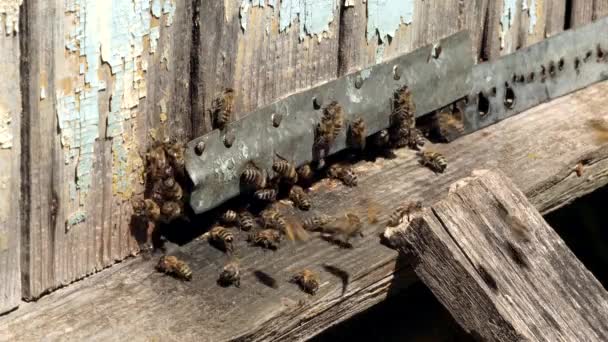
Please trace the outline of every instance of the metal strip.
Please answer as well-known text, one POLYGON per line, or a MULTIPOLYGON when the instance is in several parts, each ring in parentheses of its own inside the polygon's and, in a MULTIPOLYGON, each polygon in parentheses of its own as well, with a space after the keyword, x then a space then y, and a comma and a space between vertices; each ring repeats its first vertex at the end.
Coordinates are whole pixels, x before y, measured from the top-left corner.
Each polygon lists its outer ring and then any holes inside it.
POLYGON ((471 77, 468 82, 472 87, 464 117, 465 135, 545 102, 583 88, 600 81, 608 79, 608 17, 574 30, 567 31, 492 62, 475 65, 472 70, 471 77), (511 89, 512 93, 507 96, 507 89, 511 89), (512 97, 513 103, 508 102, 512 97))
MULTIPOLYGON (((186 168, 194 186, 190 203, 196 214, 209 210, 238 195, 240 191, 240 175, 246 164, 251 161, 271 174, 273 158, 278 154, 300 165, 313 160, 313 147, 314 130, 322 115, 322 108, 335 99, 345 109, 346 123, 359 116, 365 120, 369 135, 388 127, 394 90, 406 84, 410 87, 417 107, 418 116, 431 112, 468 95, 471 87, 468 83, 473 62, 471 41, 467 32, 461 32, 444 39, 436 46, 430 45, 390 61, 376 65, 306 91, 291 96, 248 114, 242 119, 232 123, 223 131, 215 130, 188 143, 186 151, 186 168), (276 128, 272 121, 282 115, 281 123, 276 128), (226 147, 225 141, 229 142, 230 147, 226 147)), ((330 153, 334 153, 346 148, 346 129, 344 129, 333 144, 330 153)))

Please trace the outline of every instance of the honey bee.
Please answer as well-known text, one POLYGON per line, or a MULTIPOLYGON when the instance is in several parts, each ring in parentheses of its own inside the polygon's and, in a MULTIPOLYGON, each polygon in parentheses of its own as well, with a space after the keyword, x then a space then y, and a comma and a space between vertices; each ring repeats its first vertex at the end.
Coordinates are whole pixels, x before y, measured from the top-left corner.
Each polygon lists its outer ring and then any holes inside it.
POLYGON ((415 116, 416 108, 415 104, 413 100, 411 91, 408 87, 404 85, 395 92, 393 100, 393 111, 392 115, 394 124, 400 126, 404 126, 413 129, 415 126, 415 116))
POLYGON ((388 130, 384 129, 372 135, 372 141, 373 145, 377 148, 383 148, 387 147, 390 141, 390 136, 388 130))
POLYGON ((231 120, 232 114, 234 110, 234 90, 230 88, 226 88, 212 103, 211 108, 211 112, 214 123, 214 128, 223 129, 231 120))
POLYGON ((257 225, 255 217, 249 212, 247 211, 243 211, 245 212, 240 213, 238 219, 239 226, 241 230, 245 231, 249 231, 255 228, 257 225))
POLYGON ((411 149, 418 150, 425 145, 425 140, 421 131, 417 129, 413 129, 415 130, 410 131, 410 133, 407 140, 407 144, 411 149))
POLYGON ((304 164, 306 165, 303 165, 297 169, 298 178, 302 181, 309 182, 312 180, 313 176, 313 172, 311 166, 308 164, 304 164))
POLYGON ((407 202, 402 204, 395 209, 391 214, 388 219, 387 226, 392 227, 396 227, 407 214, 407 222, 411 221, 411 215, 418 211, 422 210, 422 203, 419 201, 413 201, 411 202, 407 202))
POLYGON ((258 169, 253 163, 249 163, 245 168, 242 173, 241 178, 242 182, 246 184, 251 185, 256 189, 263 189, 266 185, 266 181, 267 177, 265 171, 258 169))
POLYGON ((148 176, 153 180, 162 179, 173 175, 173 169, 170 164, 167 157, 163 146, 160 144, 151 148, 146 155, 147 168, 148 176))
POLYGON ((420 163, 424 166, 429 167, 432 171, 440 173, 444 172, 447 166, 447 162, 445 158, 440 153, 432 151, 424 151, 419 154, 421 158, 420 163))
POLYGON ((322 122, 331 123, 332 130, 331 134, 332 136, 332 142, 336 138, 342 129, 344 122, 344 112, 343 108, 339 105, 337 101, 332 101, 328 106, 324 108, 323 119, 322 117, 322 122))
POLYGON ((166 155, 168 156, 170 164, 176 172, 177 171, 180 175, 184 175, 185 166, 185 160, 184 155, 185 151, 185 147, 183 143, 173 142, 166 147, 166 155))
POLYGON ((192 273, 190 269, 187 264, 183 261, 174 256, 162 256, 157 264, 156 269, 161 272, 171 275, 183 280, 190 281, 192 278, 192 273))
POLYGON ((356 214, 352 213, 346 213, 345 215, 339 216, 335 218, 326 224, 322 226, 321 231, 327 236, 331 236, 335 240, 344 244, 348 244, 349 240, 356 235, 362 236, 361 227, 362 229, 362 223, 360 219, 356 214))
POLYGON ((293 276, 290 280, 290 282, 297 284, 301 290, 313 296, 318 290, 320 283, 318 275, 312 271, 308 269, 304 269, 293 276))
POLYGON ((277 193, 278 192, 274 189, 260 189, 262 190, 258 190, 254 193, 254 197, 259 200, 262 201, 268 202, 272 202, 276 201, 277 193))
POLYGON ((277 157, 273 163, 272 167, 275 172, 284 179, 291 183, 296 183, 298 179, 298 175, 295 166, 284 158, 277 155, 277 157))
POLYGON ((270 228, 278 230, 284 232, 287 228, 287 223, 285 217, 277 210, 273 208, 269 208, 262 211, 260 216, 261 216, 262 221, 265 228, 270 228))
POLYGON ((306 219, 303 222, 303 228, 309 231, 313 231, 322 229, 327 223, 331 222, 332 218, 328 215, 322 214, 318 214, 320 215, 315 215, 306 219))
POLYGON ((377 203, 373 201, 368 199, 364 199, 362 204, 366 207, 367 213, 367 219, 368 223, 373 224, 378 222, 378 217, 380 212, 380 208, 378 204, 377 203))
POLYGON ((146 199, 142 200, 134 201, 133 205, 134 213, 139 216, 145 217, 149 220, 155 222, 160 220, 161 214, 161 210, 157 203, 151 199, 146 199))
POLYGON ((221 221, 225 224, 229 224, 229 225, 237 223, 239 219, 239 215, 233 210, 227 210, 222 214, 221 219, 221 221))
POLYGON ((161 213, 163 217, 166 222, 170 222, 178 218, 182 215, 182 207, 180 203, 173 201, 167 201, 162 204, 161 211, 161 213))
POLYGON ((233 247, 234 236, 229 230, 224 227, 220 226, 215 226, 210 230, 204 234, 203 233, 203 238, 209 241, 214 244, 221 249, 228 253, 232 253, 233 247))
POLYGON ((248 240, 252 244, 263 247, 263 248, 268 249, 275 250, 279 248, 282 237, 280 232, 276 230, 272 229, 266 229, 259 231, 249 235, 248 240))
POLYGON ((363 119, 359 117, 350 125, 349 136, 350 142, 353 148, 357 148, 362 150, 365 148, 366 138, 367 136, 365 123, 363 119))
POLYGON ((464 125, 462 119, 462 114, 459 110, 455 113, 452 105, 451 105, 439 111, 435 116, 434 128, 437 133, 444 141, 448 141, 452 140, 456 137, 461 135, 464 131, 464 125))
POLYGON ((302 210, 309 210, 311 207, 311 203, 310 198, 306 192, 304 191, 302 187, 296 185, 291 188, 289 194, 289 199, 294 202, 294 206, 302 210))
POLYGON ((162 187, 163 197, 168 200, 181 200, 183 196, 183 191, 181 187, 173 177, 169 177, 162 181, 162 187))
POLYGON ((240 269, 238 261, 231 261, 223 267, 223 269, 219 276, 218 283, 222 286, 226 287, 234 284, 237 288, 240 287, 240 269))
POLYGON ((318 150, 327 150, 333 141, 334 130, 333 126, 331 122, 320 122, 317 126, 315 133, 314 148, 318 150))
POLYGON ((358 182, 357 176, 352 168, 347 166, 343 166, 335 164, 330 167, 328 171, 328 175, 332 178, 339 180, 345 185, 351 187, 357 186, 358 182))

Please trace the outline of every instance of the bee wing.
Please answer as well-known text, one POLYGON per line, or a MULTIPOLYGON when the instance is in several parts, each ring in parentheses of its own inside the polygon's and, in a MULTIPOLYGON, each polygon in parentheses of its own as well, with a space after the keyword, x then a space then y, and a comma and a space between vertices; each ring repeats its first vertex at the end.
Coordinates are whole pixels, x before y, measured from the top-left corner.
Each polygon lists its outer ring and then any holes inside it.
POLYGON ((289 240, 294 241, 305 241, 309 239, 310 235, 303 227, 299 220, 294 217, 286 216, 287 225, 286 226, 286 234, 289 240))

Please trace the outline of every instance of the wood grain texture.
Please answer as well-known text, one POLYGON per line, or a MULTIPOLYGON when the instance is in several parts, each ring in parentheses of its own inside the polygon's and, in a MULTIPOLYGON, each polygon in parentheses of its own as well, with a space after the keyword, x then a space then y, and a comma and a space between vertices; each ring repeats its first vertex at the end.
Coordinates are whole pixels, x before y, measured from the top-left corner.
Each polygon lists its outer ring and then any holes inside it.
POLYGON ((167 0, 159 2, 163 7, 159 10, 148 8, 149 2, 94 2, 81 0, 69 2, 57 1, 28 1, 24 7, 27 19, 24 35, 24 44, 27 50, 25 116, 29 122, 24 127, 24 175, 28 185, 24 190, 23 269, 23 297, 28 300, 102 269, 138 251, 139 247, 130 230, 131 208, 129 197, 142 191, 141 179, 142 165, 141 156, 153 136, 160 138, 161 126, 168 135, 183 139, 189 137, 191 128, 189 92, 191 23, 191 2, 167 0), (88 11, 100 12, 88 22, 88 11))
POLYGON ((126 340, 166 339, 193 340, 224 340, 235 338, 246 340, 303 340, 381 301, 413 281, 411 268, 397 257, 397 252, 381 245, 378 236, 384 229, 384 223, 396 204, 406 199, 418 198, 429 204, 444 194, 452 183, 478 168, 499 168, 513 180, 540 212, 547 213, 608 183, 608 143, 597 139, 596 133, 589 128, 589 120, 608 118, 605 94, 608 89, 608 81, 540 106, 448 144, 433 146, 446 156, 449 164, 445 173, 438 175, 420 166, 412 150, 398 150, 396 159, 361 163, 356 166, 359 176, 359 187, 347 188, 332 182, 322 182, 313 191, 313 211, 328 213, 352 211, 364 217, 370 202, 380 207, 379 223, 364 225, 364 237, 353 241, 354 249, 342 249, 317 239, 301 244, 287 244, 274 253, 244 246, 243 235, 238 238, 237 251, 243 270, 242 288, 220 288, 215 283, 219 270, 228 259, 219 251, 200 241, 196 241, 174 252, 189 263, 194 273, 193 282, 183 283, 157 273, 152 269, 156 260, 132 260, 22 307, 8 317, 0 318, 0 335, 14 341, 37 339, 43 336, 62 336, 68 328, 72 339, 116 338, 126 340), (316 296, 308 296, 286 282, 292 272, 306 266, 320 272, 321 286, 316 296), (259 269, 276 278, 280 288, 274 289, 257 282, 251 273, 259 269), (344 288, 341 280, 324 270, 324 263, 346 270, 350 279, 344 288), (574 173, 574 166, 583 158, 589 164, 581 178, 574 173), (29 329, 21 329, 26 321, 29 329))
POLYGON ((466 331, 487 341, 518 341, 522 340, 547 341, 599 341, 608 339, 608 294, 597 279, 587 270, 512 181, 502 173, 490 170, 477 170, 473 175, 460 181, 460 187, 425 211, 424 215, 393 229, 391 242, 412 259, 415 272, 466 331))
MULTIPOLYGON (((21 296, 20 251, 20 217, 19 212, 21 179, 20 168, 21 146, 20 136, 21 124, 21 95, 20 86, 21 78, 19 65, 20 61, 20 54, 19 33, 7 29, 13 25, 6 25, 11 16, 5 17, 6 13, 0 13, 0 75, 3 75, 4 81, 0 82, 0 314, 10 311, 19 305, 21 296)), ((18 11, 10 14, 19 18, 18 11)))
MULTIPOLYGON (((200 27, 196 49, 198 53, 195 59, 197 64, 193 82, 194 91, 193 106, 193 123, 195 136, 201 135, 211 130, 211 121, 208 111, 214 98, 225 88, 234 88, 236 101, 234 120, 241 118, 245 113, 290 94, 336 78, 338 66, 338 40, 340 17, 339 6, 333 7, 333 19, 328 24, 328 30, 318 35, 311 35, 301 32, 297 20, 284 30, 280 30, 280 15, 289 16, 289 12, 281 14, 278 0, 274 8, 269 6, 264 7, 252 6, 244 12, 238 13, 241 2, 229 1, 201 0, 199 14, 195 21, 200 27)), ((301 12, 300 19, 305 15, 301 12)))

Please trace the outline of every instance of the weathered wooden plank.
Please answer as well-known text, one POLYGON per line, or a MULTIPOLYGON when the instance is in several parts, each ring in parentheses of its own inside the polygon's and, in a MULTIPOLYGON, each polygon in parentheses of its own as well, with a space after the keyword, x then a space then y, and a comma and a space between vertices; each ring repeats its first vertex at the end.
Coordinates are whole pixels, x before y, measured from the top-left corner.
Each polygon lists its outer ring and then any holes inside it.
POLYGON ((138 246, 130 231, 131 197, 142 191, 141 181, 143 166, 141 155, 152 137, 160 138, 161 127, 169 135, 184 139, 190 135, 189 70, 192 2, 171 0, 98 2, 92 0, 56 1, 35 1, 27 2, 25 7, 27 22, 24 40, 28 53, 25 115, 30 124, 24 126, 25 158, 24 176, 29 186, 24 193, 25 213, 23 235, 24 254, 23 267, 24 277, 23 296, 28 299, 97 271, 137 251, 138 246))
POLYGON ((22 1, 6 1, 0 4, 0 74, 4 78, 0 85, 0 314, 7 312, 19 305, 21 296, 20 255, 20 198, 21 176, 20 172, 21 150, 21 97, 20 84, 21 80, 20 67, 19 18, 19 6, 22 1))
POLYGON ((511 180, 499 171, 477 170, 473 175, 458 182, 458 187, 445 199, 435 204, 412 222, 404 222, 399 227, 387 229, 392 243, 414 260, 413 267, 416 273, 466 331, 485 340, 508 341, 530 340, 543 341, 606 340, 608 336, 608 294, 597 279, 586 269, 511 180))
POLYGON ((396 159, 360 163, 356 168, 359 173, 359 187, 347 188, 328 182, 321 183, 313 192, 314 212, 333 213, 349 210, 364 216, 370 203, 375 203, 380 210, 378 224, 365 224, 363 238, 354 240, 354 249, 342 249, 316 239, 303 244, 287 244, 274 253, 246 247, 241 234, 236 247, 243 271, 241 288, 219 288, 215 282, 220 269, 227 260, 222 253, 200 241, 193 242, 176 253, 190 263, 194 276, 192 282, 183 283, 156 273, 153 269, 156 259, 127 262, 41 299, 34 305, 25 305, 9 317, 0 318, 0 335, 16 341, 59 335, 69 327, 72 339, 119 338, 136 340, 178 338, 185 340, 224 340, 237 337, 254 340, 303 340, 383 300, 413 281, 411 270, 394 251, 380 245, 378 236, 384 229, 384 222, 397 202, 417 198, 429 203, 446 192, 451 183, 467 175, 475 168, 499 168, 519 186, 538 210, 544 213, 555 209, 608 183, 608 145, 590 129, 589 120, 608 119, 605 94, 608 89, 608 81, 540 106, 448 144, 432 146, 446 156, 449 164, 445 173, 437 175, 420 166, 412 150, 398 150, 396 159), (292 272, 302 267, 310 267, 320 272, 322 285, 316 296, 307 296, 286 282, 292 272), (273 289, 258 282, 252 272, 259 269, 276 278, 280 288, 273 289), (349 280, 344 289, 343 282, 322 267, 326 263, 348 272, 349 280), (584 159, 588 166, 580 178, 574 171, 575 164, 584 159), (111 330, 107 329, 101 322, 112 322, 111 330), (21 329, 26 321, 29 329, 21 329))
POLYGON ((563 29, 565 5, 564 1, 538 0, 496 0, 462 1, 454 0, 437 2, 417 0, 413 1, 403 1, 393 0, 381 2, 356 0, 345 2, 351 6, 345 7, 341 24, 340 55, 340 74, 345 74, 349 72, 398 55, 437 41, 442 38, 466 28, 470 32, 474 47, 473 53, 481 60, 490 60, 512 52, 519 48, 536 43, 544 38, 548 28, 555 34, 563 29), (546 25, 551 18, 551 26, 546 25))
POLYGON ((202 0, 196 24, 201 27, 197 35, 195 78, 192 82, 194 89, 193 107, 194 135, 200 135, 210 130, 211 122, 208 111, 214 98, 225 88, 233 88, 235 92, 235 120, 245 113, 289 94, 335 78, 337 71, 340 12, 336 2, 316 0, 253 1, 249 0, 227 2, 202 0))

